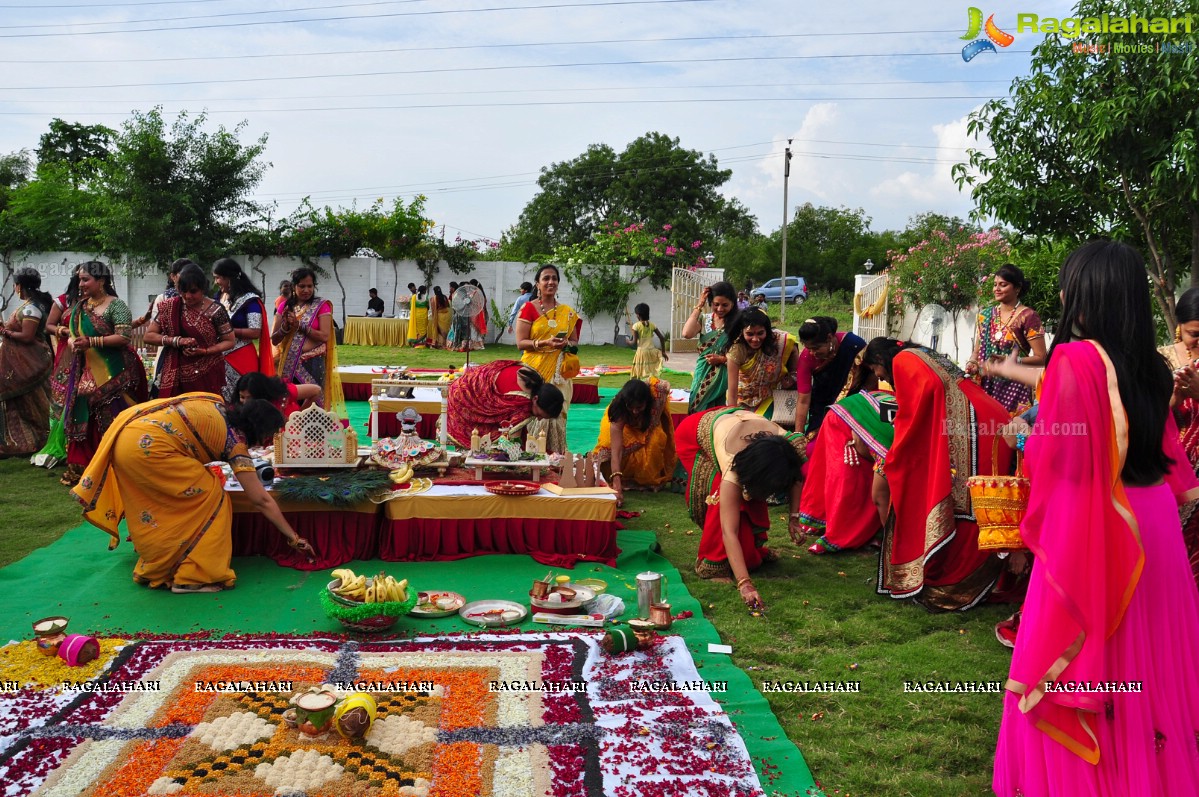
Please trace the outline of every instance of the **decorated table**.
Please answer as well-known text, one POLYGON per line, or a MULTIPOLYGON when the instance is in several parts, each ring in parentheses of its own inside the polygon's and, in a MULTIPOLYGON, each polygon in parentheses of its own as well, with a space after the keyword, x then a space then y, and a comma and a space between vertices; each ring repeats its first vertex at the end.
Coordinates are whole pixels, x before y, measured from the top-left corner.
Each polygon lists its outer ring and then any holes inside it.
POLYGON ((372 438, 396 436, 400 431, 400 423, 396 416, 407 409, 413 409, 420 414, 422 418, 417 427, 418 434, 425 439, 431 439, 437 437, 437 422, 440 416, 443 396, 440 389, 433 387, 414 387, 412 391, 412 398, 393 398, 386 395, 372 396, 370 400, 371 406, 369 433, 372 438))
POLYGON ((615 495, 558 496, 545 492, 522 497, 493 495, 480 486, 435 486, 422 494, 392 500, 383 505, 383 517, 379 540, 378 558, 389 561, 422 560, 449 560, 494 553, 528 554, 537 561, 558 567, 568 566, 580 561, 596 561, 612 565, 619 551, 616 545, 615 495))
POLYGON ((347 317, 343 340, 344 344, 355 345, 402 347, 406 345, 408 324, 408 318, 390 318, 355 316, 347 317))
POLYGON ((232 544, 234 556, 264 556, 275 560, 279 565, 299 570, 319 570, 332 568, 353 560, 372 559, 377 555, 380 520, 380 506, 370 501, 359 502, 346 507, 334 507, 328 503, 316 501, 291 501, 275 496, 280 509, 297 534, 311 542, 317 554, 316 562, 308 562, 302 554, 289 547, 280 532, 259 512, 252 506, 235 480, 226 484, 226 494, 233 506, 232 544))
MULTIPOLYGON (((385 378, 390 369, 386 366, 355 365, 357 366, 340 366, 337 370, 347 400, 369 400, 371 393, 371 384, 373 380, 385 378)), ((599 403, 599 374, 585 372, 572 379, 573 389, 573 404, 592 404, 599 403)), ((447 373, 444 369, 414 369, 408 370, 411 376, 436 378, 447 373)), ((400 319, 361 319, 368 321, 400 321, 400 319)), ((345 342, 350 344, 349 326, 347 326, 345 342)))

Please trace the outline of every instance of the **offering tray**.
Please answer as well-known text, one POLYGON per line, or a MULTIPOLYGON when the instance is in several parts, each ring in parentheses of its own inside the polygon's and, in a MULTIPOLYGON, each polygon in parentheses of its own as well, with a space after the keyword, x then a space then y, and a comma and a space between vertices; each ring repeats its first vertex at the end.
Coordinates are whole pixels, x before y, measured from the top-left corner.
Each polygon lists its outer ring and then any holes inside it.
POLYGON ((551 464, 548 458, 544 457, 532 460, 523 460, 509 461, 480 458, 468 455, 463 464, 468 468, 473 468, 475 472, 475 480, 483 481, 483 470, 506 470, 516 468, 530 468, 532 472, 532 482, 540 482, 541 473, 542 469, 548 469, 551 464))
POLYGON ((523 496, 532 495, 540 492, 541 486, 539 483, 524 481, 509 481, 496 481, 488 482, 483 485, 488 492, 498 495, 515 496, 523 496))
POLYGON ((519 623, 527 616, 528 610, 520 604, 505 600, 481 600, 466 604, 457 612, 467 623, 484 628, 493 627, 500 627, 519 623))
POLYGON ((460 593, 443 591, 423 591, 418 593, 418 604, 410 611, 410 616, 434 619, 450 616, 458 613, 465 604, 465 599, 460 593))

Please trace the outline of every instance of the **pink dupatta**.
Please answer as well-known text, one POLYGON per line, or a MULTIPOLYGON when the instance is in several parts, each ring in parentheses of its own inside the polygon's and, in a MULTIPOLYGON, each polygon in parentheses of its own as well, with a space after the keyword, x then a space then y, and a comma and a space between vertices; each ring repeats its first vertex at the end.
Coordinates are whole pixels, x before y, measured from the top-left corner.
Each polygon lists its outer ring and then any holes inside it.
MULTIPOLYGON (((1099 762, 1100 752, 1095 726, 1104 698, 1103 694, 1045 691, 1045 682, 1097 682, 1105 679, 1105 643, 1119 626, 1145 567, 1140 532, 1120 475, 1128 447, 1128 420, 1120 398, 1114 369, 1104 350, 1092 340, 1063 344, 1055 350, 1044 378, 1037 432, 1028 441, 1028 464, 1031 480, 1030 504, 1020 531, 1049 587, 1039 605, 1026 604, 1021 622, 1022 652, 1012 663, 1007 689, 1019 696, 1019 710, 1034 717, 1037 728, 1091 764, 1099 762)), ((1181 503, 1199 484, 1180 445, 1175 424, 1168 417, 1163 442, 1165 453, 1175 461, 1165 479, 1181 503)))

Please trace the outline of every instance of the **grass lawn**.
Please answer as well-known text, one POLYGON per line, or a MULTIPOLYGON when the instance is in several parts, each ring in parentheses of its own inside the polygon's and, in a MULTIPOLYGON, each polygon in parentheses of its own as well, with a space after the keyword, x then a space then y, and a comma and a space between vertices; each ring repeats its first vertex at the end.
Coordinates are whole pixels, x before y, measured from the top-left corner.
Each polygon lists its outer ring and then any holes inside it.
MULTIPOLYGON (((733 585, 698 580, 691 569, 700 537, 678 494, 628 494, 627 508, 645 513, 627 526, 656 532, 663 552, 676 566, 733 653, 733 660, 756 681, 861 681, 860 694, 767 694, 770 705, 829 796, 882 795, 895 796, 989 795, 991 764, 1002 704, 1001 694, 932 694, 903 692, 904 681, 1002 681, 1007 675, 1010 654, 994 640, 991 627, 1010 612, 1009 606, 982 607, 963 614, 929 614, 918 606, 875 595, 877 556, 873 550, 814 558, 790 542, 785 532, 785 508, 777 508, 771 543, 783 558, 754 576, 768 608, 766 616, 754 618, 745 611, 733 585)), ((7 532, 0 536, 0 566, 11 564, 36 548, 49 544, 79 522, 79 508, 53 474, 29 466, 26 459, 0 460, 0 505, 4 510, 7 532)), ((463 355, 432 350, 385 350, 343 345, 338 349, 342 364, 405 364, 432 367, 461 363, 463 355)), ((587 346, 581 353, 583 364, 631 364, 632 349, 587 346)), ((479 361, 516 356, 514 347, 491 346, 471 359, 479 361)), ((616 388, 626 377, 606 377, 602 385, 616 388)), ((796 311, 806 317, 818 308, 810 302, 796 311)), ((96 530, 97 551, 107 542, 96 530)))

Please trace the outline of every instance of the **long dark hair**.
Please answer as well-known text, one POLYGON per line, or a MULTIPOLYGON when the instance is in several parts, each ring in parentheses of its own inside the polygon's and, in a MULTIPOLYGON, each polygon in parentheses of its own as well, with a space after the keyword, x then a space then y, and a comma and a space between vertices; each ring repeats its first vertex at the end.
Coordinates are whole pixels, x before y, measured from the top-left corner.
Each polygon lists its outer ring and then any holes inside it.
MULTIPOLYGON (((749 327, 761 326, 765 328, 766 335, 760 351, 769 356, 776 354, 777 344, 769 316, 760 309, 751 307, 739 314, 736 323, 728 334, 733 345, 743 346, 748 352, 749 348, 742 338, 742 333, 749 327)), ((731 329, 729 328, 726 315, 726 329, 731 329)))
POLYGON ((25 267, 17 270, 13 276, 14 284, 22 289, 26 299, 40 309, 44 316, 48 314, 53 301, 49 293, 40 290, 41 284, 41 274, 35 268, 25 267))
POLYGON ((1172 460, 1163 452, 1162 443, 1172 387, 1172 371, 1156 350, 1154 323, 1144 261, 1137 249, 1123 243, 1110 241, 1093 241, 1078 248, 1066 258, 1059 275, 1059 283, 1063 296, 1061 322, 1049 355, 1050 362, 1059 345, 1078 340, 1093 340, 1101 345, 1114 367, 1121 400, 1129 425, 1127 455, 1121 476, 1128 484, 1145 485, 1154 483, 1166 473, 1172 460))
POLYGON ((784 436, 769 434, 751 442, 733 457, 732 467, 743 489, 751 499, 765 500, 775 495, 788 492, 795 483, 801 479, 801 459, 791 443, 784 436))
POLYGON ((243 434, 248 445, 255 446, 267 444, 284 424, 283 415, 279 409, 267 401, 260 399, 252 399, 246 402, 227 408, 225 414, 227 424, 243 434))
POLYGON ((1199 320, 1199 286, 1186 289, 1176 302, 1175 312, 1177 323, 1182 324, 1194 321, 1199 320))
POLYGON ((207 293, 209 286, 207 277, 202 268, 193 263, 189 263, 179 272, 178 283, 178 289, 181 294, 192 288, 199 288, 202 292, 207 293))
POLYGON ((95 260, 82 263, 76 267, 75 272, 86 272, 94 279, 104 281, 106 293, 111 296, 119 296, 113 284, 113 276, 112 271, 108 264, 95 260))
POLYGON ((197 265, 189 258, 178 258, 172 262, 168 269, 166 284, 166 290, 172 290, 176 289, 175 282, 171 279, 179 274, 186 265, 197 265))
POLYGON ((707 302, 710 308, 715 297, 727 298, 731 303, 731 308, 724 318, 724 327, 727 343, 719 353, 726 353, 731 346, 736 343, 737 338, 732 335, 733 330, 738 329, 741 313, 737 298, 737 292, 734 286, 729 281, 718 281, 710 286, 710 292, 707 302))
POLYGON ((915 350, 921 348, 917 343, 884 337, 875 337, 868 343, 862 353, 862 366, 859 370, 858 376, 852 388, 852 392, 859 392, 872 374, 868 366, 882 366, 885 380, 894 384, 893 369, 893 361, 898 354, 906 350, 915 350))
POLYGON ((229 300, 233 301, 248 293, 261 297, 261 294, 236 261, 231 258, 222 258, 213 263, 213 274, 228 278, 230 282, 229 300))
POLYGON ((72 271, 67 287, 64 293, 65 297, 65 303, 67 309, 76 302, 79 297, 79 274, 77 269, 72 271))
POLYGON ((233 395, 233 404, 240 404, 240 394, 243 390, 249 393, 252 399, 261 399, 273 404, 287 398, 289 393, 284 382, 276 376, 269 376, 253 370, 241 376, 237 381, 233 395))
POLYGON ((540 296, 538 284, 540 275, 547 269, 552 269, 558 277, 559 283, 561 283, 561 271, 557 266, 551 263, 547 263, 540 266, 534 275, 532 299, 538 299, 540 296))
POLYGON ((542 411, 546 413, 547 417, 553 419, 560 416, 565 402, 564 396, 557 387, 544 381, 543 377, 531 367, 523 366, 518 373, 528 388, 532 399, 542 411))
POLYGON ((619 422, 631 425, 643 432, 649 429, 654 420, 651 416, 651 407, 653 403, 653 396, 649 385, 640 379, 629 379, 612 400, 608 408, 607 413, 610 422, 619 422), (643 408, 638 416, 633 413, 632 406, 636 404, 640 404, 643 408))

